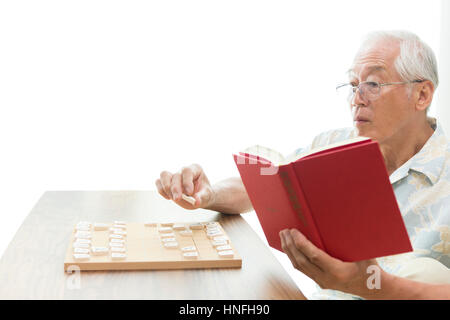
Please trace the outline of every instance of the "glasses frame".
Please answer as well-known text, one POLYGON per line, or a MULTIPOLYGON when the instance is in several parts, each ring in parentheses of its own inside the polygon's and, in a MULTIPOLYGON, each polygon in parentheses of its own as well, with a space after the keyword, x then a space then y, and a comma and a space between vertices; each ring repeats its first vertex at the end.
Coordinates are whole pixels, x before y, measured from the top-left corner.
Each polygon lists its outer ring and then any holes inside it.
MULTIPOLYGON (((376 84, 379 89, 376 97, 377 99, 380 94, 381 90, 382 87, 392 85, 397 85, 413 83, 420 83, 426 81, 425 79, 417 79, 415 80, 399 82, 395 82, 381 83, 374 81, 365 81, 361 82, 356 86, 355 86, 350 83, 343 83, 336 86, 336 91, 337 91, 342 88, 350 85, 352 90, 347 99, 349 101, 353 100, 354 96, 356 95, 356 91, 360 90, 360 86, 367 83, 371 83, 376 84)), ((363 95, 366 93, 360 91, 360 94, 363 95)), ((366 99, 369 100, 369 101, 374 99, 366 99)))

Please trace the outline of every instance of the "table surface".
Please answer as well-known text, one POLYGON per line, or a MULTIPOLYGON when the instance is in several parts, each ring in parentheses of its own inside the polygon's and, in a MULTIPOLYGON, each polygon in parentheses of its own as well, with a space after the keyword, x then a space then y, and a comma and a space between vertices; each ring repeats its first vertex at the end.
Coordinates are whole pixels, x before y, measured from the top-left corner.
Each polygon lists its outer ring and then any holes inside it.
POLYGON ((20 227, 0 261, 0 299, 221 299, 306 299, 270 250, 240 215, 228 215, 201 209, 193 211, 184 210, 153 191, 49 191, 44 194, 20 227), (194 222, 219 221, 227 233, 242 259, 242 268, 186 270, 99 271, 85 271, 69 274, 64 272, 63 264, 73 226, 79 221, 107 222, 117 220, 124 220, 130 222, 143 222, 164 217, 176 222, 194 222))

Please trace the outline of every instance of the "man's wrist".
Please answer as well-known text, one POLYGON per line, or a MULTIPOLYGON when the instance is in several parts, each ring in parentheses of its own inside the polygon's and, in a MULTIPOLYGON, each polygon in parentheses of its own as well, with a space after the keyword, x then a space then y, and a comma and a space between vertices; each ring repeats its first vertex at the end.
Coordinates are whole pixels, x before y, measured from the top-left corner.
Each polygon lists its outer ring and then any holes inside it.
POLYGON ((211 210, 215 211, 215 207, 217 196, 217 191, 215 186, 211 186, 211 193, 208 202, 204 208, 204 209, 211 210))
POLYGON ((382 270, 381 275, 381 284, 379 289, 375 288, 371 290, 367 290, 364 295, 360 295, 364 298, 369 299, 396 300, 401 299, 406 299, 410 300, 415 299, 422 299, 426 297, 429 289, 429 284, 417 282, 390 274, 382 270))
POLYGON ((379 288, 375 287, 371 289, 367 288, 361 295, 363 298, 372 300, 381 299, 395 299, 396 293, 396 288, 395 284, 396 280, 396 276, 388 273, 381 269, 380 276, 380 284, 379 288))

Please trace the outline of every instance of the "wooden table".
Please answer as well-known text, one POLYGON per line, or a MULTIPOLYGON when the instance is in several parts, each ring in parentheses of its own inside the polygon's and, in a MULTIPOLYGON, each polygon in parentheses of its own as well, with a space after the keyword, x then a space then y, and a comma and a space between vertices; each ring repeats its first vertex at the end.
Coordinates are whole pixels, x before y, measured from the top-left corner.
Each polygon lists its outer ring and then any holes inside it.
POLYGON ((253 230, 240 215, 227 215, 205 210, 186 211, 152 191, 49 191, 44 194, 22 224, 0 261, 0 299, 305 299, 295 284, 253 230), (125 220, 131 222, 144 222, 163 216, 170 216, 173 221, 219 221, 229 236, 243 260, 241 269, 164 270, 128 271, 85 271, 69 274, 64 272, 63 263, 73 226, 80 220, 101 221, 125 220))

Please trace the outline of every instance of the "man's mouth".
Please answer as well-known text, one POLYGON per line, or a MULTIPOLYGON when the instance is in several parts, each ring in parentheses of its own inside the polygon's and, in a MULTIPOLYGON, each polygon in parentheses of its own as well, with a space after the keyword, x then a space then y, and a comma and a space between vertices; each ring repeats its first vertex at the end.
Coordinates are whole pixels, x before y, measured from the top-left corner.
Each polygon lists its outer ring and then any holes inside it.
POLYGON ((369 122, 369 119, 364 117, 358 116, 359 117, 355 117, 354 120, 354 121, 358 123, 362 123, 369 122))
POLYGON ((357 124, 363 124, 369 122, 370 122, 370 117, 367 115, 366 114, 368 110, 363 109, 359 108, 354 108, 352 109, 353 121, 357 124))

